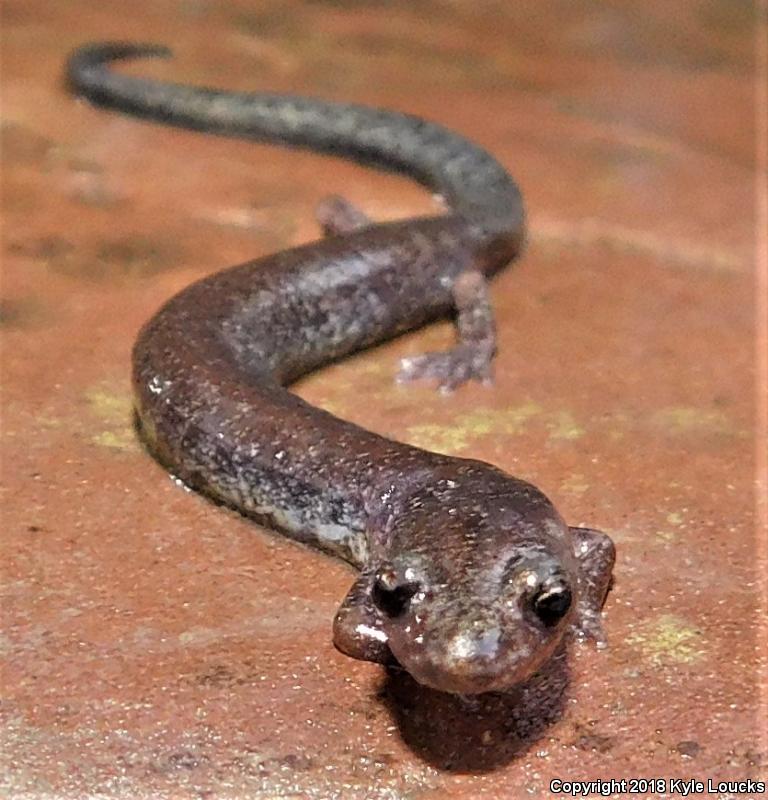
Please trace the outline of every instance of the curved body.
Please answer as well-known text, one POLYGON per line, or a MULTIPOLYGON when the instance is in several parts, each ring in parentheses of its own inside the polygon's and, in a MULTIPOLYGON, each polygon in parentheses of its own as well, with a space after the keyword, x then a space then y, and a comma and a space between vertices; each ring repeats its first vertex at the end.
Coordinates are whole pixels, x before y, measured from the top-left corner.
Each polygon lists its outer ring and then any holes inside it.
POLYGON ((98 104, 183 127, 308 147, 407 172, 445 196, 451 208, 445 215, 377 225, 340 198, 329 198, 317 213, 328 234, 324 240, 228 269, 195 283, 170 300, 143 328, 134 347, 133 377, 136 409, 145 442, 158 459, 185 482, 294 537, 348 560, 362 571, 334 620, 334 643, 353 657, 385 662, 394 657, 423 684, 464 694, 506 688, 530 676, 553 651, 571 623, 599 637, 599 614, 614 558, 610 539, 594 531, 568 529, 548 499, 532 486, 484 463, 439 455, 388 440, 308 405, 284 386, 322 364, 457 310, 460 341, 452 352, 421 357, 406 366, 406 377, 433 376, 448 389, 469 378, 487 378, 494 350, 493 327, 484 281, 517 254, 523 239, 523 209, 518 187, 500 164, 479 147, 440 126, 394 112, 279 95, 230 93, 119 75, 106 66, 114 58, 168 54, 162 47, 113 43, 83 47, 71 56, 67 74, 73 89, 98 104))

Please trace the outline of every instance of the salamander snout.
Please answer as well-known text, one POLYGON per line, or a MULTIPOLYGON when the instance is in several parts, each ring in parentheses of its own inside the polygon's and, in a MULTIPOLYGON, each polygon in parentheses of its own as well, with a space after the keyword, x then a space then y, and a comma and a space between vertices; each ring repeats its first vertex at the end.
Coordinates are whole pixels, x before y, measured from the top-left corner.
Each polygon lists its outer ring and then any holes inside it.
POLYGON ((481 624, 475 628, 460 631, 451 638, 446 644, 446 653, 453 663, 465 670, 470 669, 473 664, 491 663, 498 655, 500 645, 501 631, 497 625, 485 626, 481 624))
POLYGON ((554 652, 572 615, 574 582, 553 556, 535 553, 514 559, 508 566, 486 575, 475 585, 432 584, 427 580, 404 580, 405 574, 393 575, 389 586, 386 571, 379 575, 373 594, 375 604, 387 614, 389 645, 397 660, 422 684, 444 691, 466 694, 505 690, 530 678, 554 652))
POLYGON ((452 618, 449 609, 424 610, 404 624, 390 627, 389 646, 400 663, 421 683, 442 691, 463 694, 474 694, 492 691, 504 691, 530 678, 551 655, 562 637, 563 626, 547 624, 500 612, 496 609, 481 608, 452 618))

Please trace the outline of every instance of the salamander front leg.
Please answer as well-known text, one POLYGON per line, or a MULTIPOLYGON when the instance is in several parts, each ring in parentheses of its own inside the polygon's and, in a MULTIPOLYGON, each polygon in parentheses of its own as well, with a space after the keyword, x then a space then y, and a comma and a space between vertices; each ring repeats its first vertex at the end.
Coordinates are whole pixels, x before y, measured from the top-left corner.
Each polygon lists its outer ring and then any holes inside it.
POLYGON ((373 572, 364 572, 359 576, 346 596, 335 617, 333 627, 333 640, 335 647, 343 653, 355 659, 375 662, 384 664, 393 662, 393 658, 387 643, 387 636, 382 627, 380 614, 374 605, 371 596, 373 580, 373 572))
POLYGON ((370 225, 372 221, 368 216, 354 205, 339 195, 329 195, 322 199, 316 208, 315 215, 325 235, 344 235, 370 225))
POLYGON ((585 528, 571 527, 570 531, 573 538, 573 549, 579 564, 579 596, 574 627, 581 638, 594 640, 598 648, 605 648, 607 644, 601 621, 601 610, 611 583, 612 573, 615 560, 615 545, 607 534, 596 530, 585 528))
POLYGON ((490 301, 487 282, 483 274, 475 269, 468 269, 457 277, 451 289, 457 314, 458 343, 449 351, 429 353, 402 360, 398 380, 403 381, 425 378, 437 378, 441 392, 448 393, 471 378, 487 384, 492 382, 492 363, 496 350, 496 334, 492 307, 490 301))

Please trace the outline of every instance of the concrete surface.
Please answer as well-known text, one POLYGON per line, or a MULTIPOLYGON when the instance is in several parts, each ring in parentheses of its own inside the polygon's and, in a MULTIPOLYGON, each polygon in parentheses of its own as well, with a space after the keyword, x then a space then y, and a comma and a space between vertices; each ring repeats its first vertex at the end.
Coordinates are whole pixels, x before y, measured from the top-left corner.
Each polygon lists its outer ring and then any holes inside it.
POLYGON ((764 669, 754 526, 753 50, 756 22, 751 4, 720 0, 633 2, 415 0, 411 2, 139 0, 132 2, 9 0, 3 4, 3 597, 3 796, 10 798, 370 798, 374 800, 547 797, 551 779, 711 777, 716 780, 768 776, 760 734, 758 669, 764 669), (501 340, 495 387, 468 386, 446 399, 425 386, 395 386, 397 358, 450 341, 450 325, 440 324, 320 372, 297 387, 304 397, 382 433, 450 452, 484 458, 543 487, 572 523, 604 527, 619 543, 616 582, 607 605, 608 651, 578 647, 519 695, 467 703, 416 688, 407 679, 343 657, 331 646, 330 621, 352 578, 346 567, 287 542, 177 486, 140 448, 130 425, 129 352, 138 328, 165 298, 209 271, 317 237, 312 206, 326 191, 339 191, 380 219, 430 210, 430 197, 408 181, 326 158, 170 130, 92 109, 65 94, 59 74, 66 53, 80 42, 107 38, 163 41, 175 47, 177 60, 129 66, 137 73, 240 89, 287 90, 404 109, 439 120, 490 147, 519 177, 530 208, 531 244, 523 260, 494 284, 501 340))

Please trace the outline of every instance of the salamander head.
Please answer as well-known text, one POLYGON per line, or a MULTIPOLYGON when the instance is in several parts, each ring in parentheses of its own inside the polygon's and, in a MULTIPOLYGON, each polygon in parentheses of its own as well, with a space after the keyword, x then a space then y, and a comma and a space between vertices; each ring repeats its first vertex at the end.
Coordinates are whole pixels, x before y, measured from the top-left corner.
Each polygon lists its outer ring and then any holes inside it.
POLYGON ((512 495, 489 497, 478 505, 475 493, 470 506, 450 505, 451 514, 442 503, 432 507, 427 498, 420 498, 417 515, 407 514, 407 524, 394 541, 393 556, 378 567, 372 590, 372 600, 379 611, 390 650, 400 664, 420 682, 437 690, 465 694, 507 689, 531 677, 553 653, 573 617, 577 589, 576 570, 567 528, 545 497, 528 485, 514 480, 512 495), (430 522, 431 538, 418 535, 412 526, 430 522))

